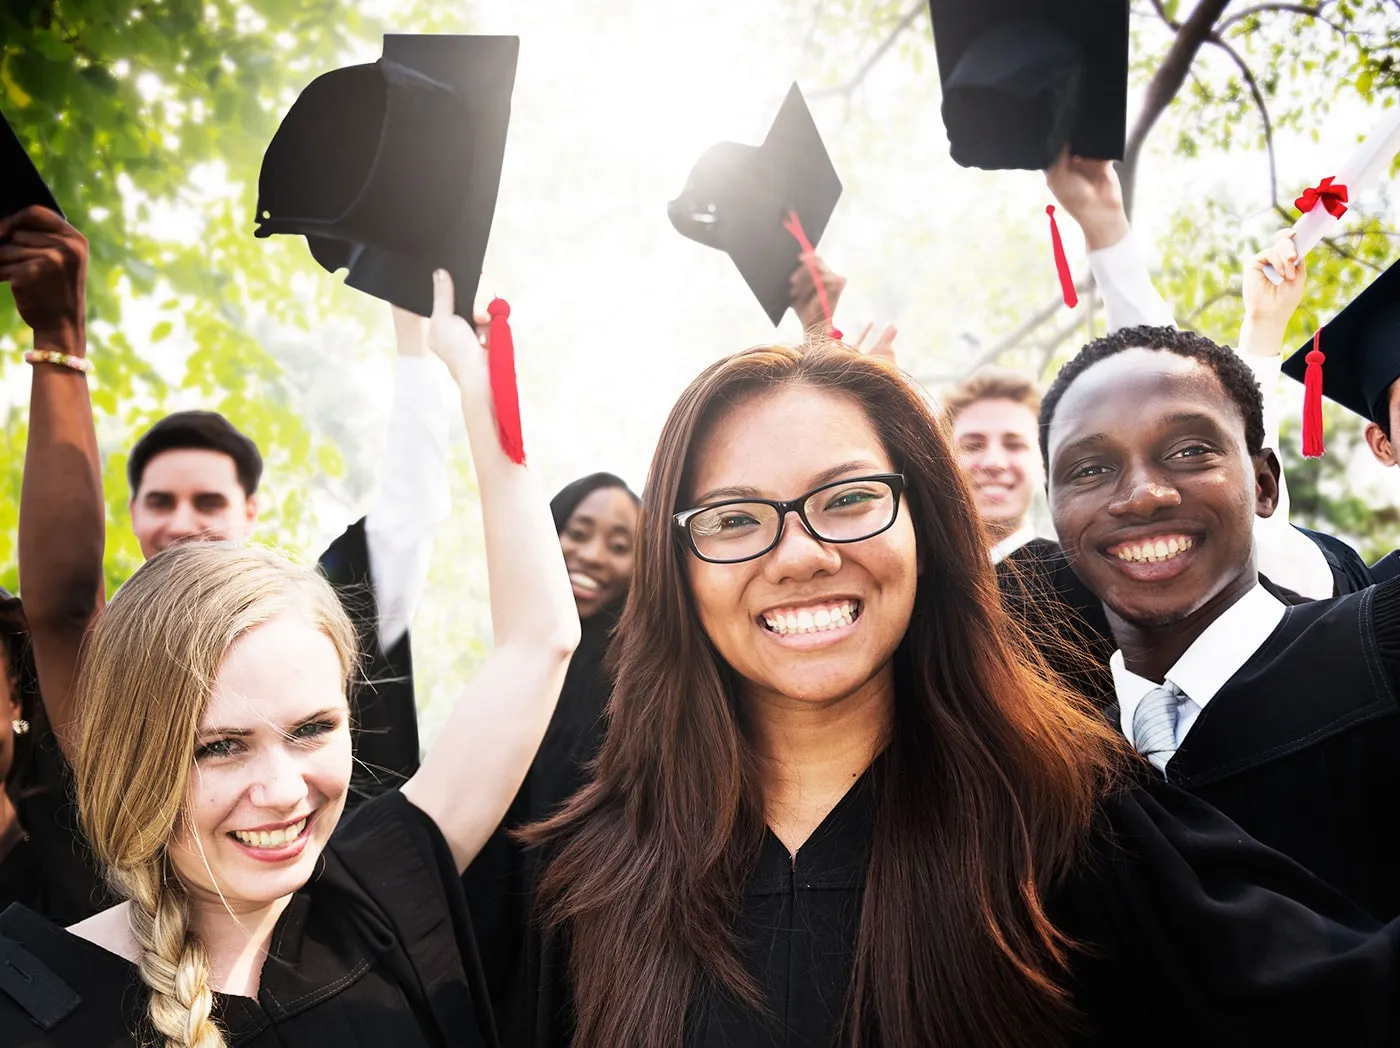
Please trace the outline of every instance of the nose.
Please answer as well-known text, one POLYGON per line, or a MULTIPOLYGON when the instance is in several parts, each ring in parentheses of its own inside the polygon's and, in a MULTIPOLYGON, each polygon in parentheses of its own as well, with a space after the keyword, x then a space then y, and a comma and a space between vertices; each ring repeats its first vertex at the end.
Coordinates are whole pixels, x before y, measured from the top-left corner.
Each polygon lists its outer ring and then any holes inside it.
POLYGON ((1180 506, 1182 501, 1179 490, 1172 484, 1152 471, 1145 469, 1134 469, 1126 472, 1123 485, 1108 505, 1109 512, 1116 517, 1139 518, 1150 518, 1162 510, 1180 506))
POLYGON ((783 531, 779 542, 764 558, 764 572, 769 581, 776 583, 786 580, 810 578, 822 573, 831 574, 841 567, 841 557, 836 547, 822 542, 811 534, 795 511, 789 511, 783 522, 783 531))
POLYGON ((199 517, 193 506, 189 502, 181 501, 170 516, 166 531, 173 537, 182 538, 197 534, 201 528, 199 517))
POLYGON ((991 443, 982 450, 975 459, 974 468, 990 471, 998 471, 1008 467, 1009 459, 1004 449, 997 443, 991 443))
POLYGON ((605 547, 604 540, 599 536, 579 545, 574 549, 577 560, 583 565, 589 567, 600 567, 604 562, 604 553, 605 547))
POLYGON ((255 806, 271 811, 282 812, 294 811, 301 805, 309 793, 300 760, 284 746, 274 746, 256 764, 256 778, 249 792, 250 799, 255 806))

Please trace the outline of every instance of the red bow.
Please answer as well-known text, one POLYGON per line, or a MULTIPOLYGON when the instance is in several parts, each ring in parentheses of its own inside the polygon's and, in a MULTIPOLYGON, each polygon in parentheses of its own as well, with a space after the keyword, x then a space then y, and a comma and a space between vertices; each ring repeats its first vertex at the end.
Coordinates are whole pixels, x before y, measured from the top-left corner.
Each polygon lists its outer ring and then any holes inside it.
POLYGON ((1300 197, 1295 200, 1295 205, 1301 213, 1306 214, 1311 212, 1320 201, 1328 213, 1334 217, 1339 218, 1347 211, 1348 191, 1346 185, 1333 185, 1334 176, 1327 176, 1315 187, 1307 189, 1300 197))

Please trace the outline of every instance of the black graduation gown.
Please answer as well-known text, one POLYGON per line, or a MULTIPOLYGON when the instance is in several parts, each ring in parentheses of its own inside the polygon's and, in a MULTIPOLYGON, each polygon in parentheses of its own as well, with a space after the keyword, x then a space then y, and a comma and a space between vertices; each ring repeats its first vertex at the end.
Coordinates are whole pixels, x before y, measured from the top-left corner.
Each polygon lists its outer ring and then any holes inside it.
POLYGON ((363 670, 350 694, 353 717, 355 766, 347 802, 351 807, 375 795, 398 786, 414 774, 420 765, 420 748, 413 682, 410 639, 407 630, 388 653, 379 644, 378 613, 365 530, 365 519, 358 520, 328 547, 319 560, 320 569, 330 582, 355 627, 363 670))
POLYGON ((1260 841, 1292 857, 1383 921, 1400 916, 1400 675, 1400 583, 1399 579, 1343 597, 1289 606, 1275 632, 1207 704, 1165 769, 1168 781, 1208 801, 1260 841))
POLYGON ((1383 579, 1374 577, 1362 558, 1350 545, 1334 536, 1293 525, 1299 531, 1310 538, 1319 548, 1328 564, 1334 583, 1334 595, 1344 595, 1362 590, 1383 579))
MULTIPOLYGON (((1275 1048, 1344 1044, 1349 1048, 1399 1044, 1400 927, 1382 928, 1294 862, 1253 842, 1216 811, 1164 783, 1147 783, 1103 800, 1080 865, 1046 900, 1053 919, 1082 946, 1066 980, 1085 1027, 1066 1041, 1073 1048, 1269 1045, 1275 1048)), ((700 991, 690 1005, 684 1048, 832 1048, 838 1043, 839 1021, 851 973, 874 811, 870 779, 880 766, 877 760, 792 858, 773 834, 767 832, 743 899, 738 928, 743 958, 766 996, 769 1016, 757 1015, 716 993, 700 991)), ((572 1035, 566 948, 551 935, 530 934, 531 1009, 527 1048, 567 1048, 572 1035)))
MULTIPOLYGON (((438 1048, 494 1045, 495 1037, 455 863, 435 823, 395 791, 360 807, 334 834, 317 877, 295 896, 277 924, 257 999, 216 995, 215 1015, 231 1048, 438 1048)), ((0 916, 0 1048, 136 1048, 149 1000, 133 965, 17 906, 0 916)))
POLYGON ((1035 537, 996 564, 996 577, 1006 609, 1020 621, 1048 664, 1081 692, 1102 706, 1112 701, 1114 692, 1109 660, 1116 647, 1101 601, 1074 575, 1058 542, 1035 537))

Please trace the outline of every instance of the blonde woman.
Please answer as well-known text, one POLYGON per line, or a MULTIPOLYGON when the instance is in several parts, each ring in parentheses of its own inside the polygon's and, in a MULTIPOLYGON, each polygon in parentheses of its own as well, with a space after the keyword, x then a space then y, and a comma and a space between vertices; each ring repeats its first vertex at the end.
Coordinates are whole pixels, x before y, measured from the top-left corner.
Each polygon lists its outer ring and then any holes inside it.
POLYGON ((525 469, 511 463, 497 445, 484 356, 468 323, 454 315, 451 279, 438 273, 430 338, 458 382, 482 498, 495 634, 494 652, 460 698, 433 751, 402 789, 373 800, 340 824, 352 766, 346 688, 356 665, 351 627, 325 580, 273 556, 220 544, 181 545, 154 558, 123 586, 94 628, 77 684, 83 731, 74 773, 84 829, 123 903, 65 931, 16 906, 0 918, 0 1046, 158 1046, 164 1048, 480 1045, 495 1040, 458 877, 495 827, 520 784, 550 717, 580 627, 547 502, 525 469))

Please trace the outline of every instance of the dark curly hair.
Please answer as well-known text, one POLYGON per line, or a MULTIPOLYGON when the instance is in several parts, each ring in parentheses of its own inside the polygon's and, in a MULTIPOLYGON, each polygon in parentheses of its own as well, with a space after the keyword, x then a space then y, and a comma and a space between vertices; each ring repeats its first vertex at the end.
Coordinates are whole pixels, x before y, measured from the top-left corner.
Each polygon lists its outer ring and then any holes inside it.
POLYGON ((1048 451, 1050 430, 1058 404, 1074 381, 1093 365, 1126 350, 1138 348, 1166 351, 1180 356, 1197 360, 1213 371, 1242 416, 1247 450, 1252 456, 1262 450, 1264 438, 1264 401, 1258 382, 1249 366, 1229 347, 1223 347, 1199 334, 1170 327, 1140 326, 1121 329, 1087 344, 1059 372, 1043 398, 1039 419, 1039 433, 1042 458, 1048 472, 1049 466, 1048 451))

